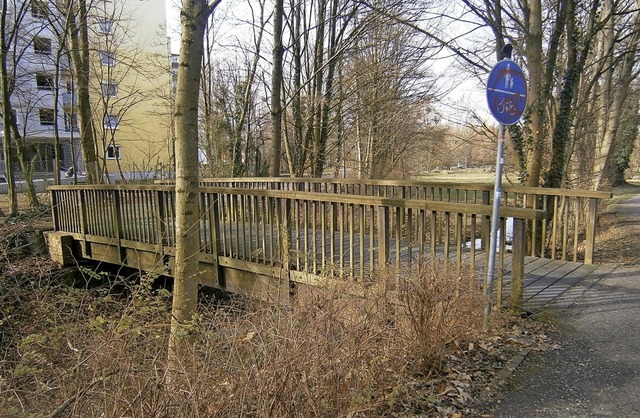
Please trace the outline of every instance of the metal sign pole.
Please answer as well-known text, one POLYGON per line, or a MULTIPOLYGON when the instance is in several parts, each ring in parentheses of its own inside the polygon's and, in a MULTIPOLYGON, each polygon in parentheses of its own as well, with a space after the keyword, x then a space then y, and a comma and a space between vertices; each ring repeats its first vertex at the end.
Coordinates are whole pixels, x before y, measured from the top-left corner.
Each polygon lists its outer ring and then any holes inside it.
POLYGON ((485 322, 490 315, 492 306, 493 278, 495 270, 495 264, 497 248, 497 239, 500 216, 500 206, 502 190, 502 175, 504 160, 503 156, 505 137, 505 124, 499 123, 498 145, 496 163, 496 175, 493 199, 493 206, 490 241, 489 260, 486 280, 485 295, 487 296, 485 308, 485 322))
POLYGON ((485 293, 487 300, 485 307, 485 326, 487 326, 492 306, 493 281, 495 270, 500 214, 500 207, 502 191, 502 175, 504 159, 505 126, 517 123, 520 119, 526 107, 527 97, 527 83, 524 73, 517 63, 511 60, 512 45, 506 44, 502 50, 504 58, 496 64, 489 74, 486 87, 487 103, 492 114, 499 123, 499 129, 496 165, 496 177, 495 181, 489 255, 487 273, 485 284, 485 293))

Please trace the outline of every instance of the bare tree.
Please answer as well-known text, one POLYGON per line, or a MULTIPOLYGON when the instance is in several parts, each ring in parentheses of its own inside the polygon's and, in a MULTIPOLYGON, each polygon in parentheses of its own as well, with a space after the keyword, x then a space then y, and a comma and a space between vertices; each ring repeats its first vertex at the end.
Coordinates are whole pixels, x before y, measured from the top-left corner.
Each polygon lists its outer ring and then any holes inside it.
POLYGON ((70 17, 68 24, 71 62, 75 73, 79 122, 82 154, 86 173, 87 183, 93 184, 100 181, 100 169, 97 159, 90 95, 90 59, 88 9, 86 0, 68 0, 67 6, 73 10, 69 15, 70 17))
POLYGON ((14 215, 18 213, 17 193, 13 168, 12 138, 17 131, 17 124, 12 110, 11 101, 12 83, 15 83, 15 78, 9 70, 8 64, 10 53, 10 49, 17 35, 15 31, 19 25, 26 12, 26 6, 23 4, 21 8, 10 8, 7 0, 2 0, 2 8, 0 15, 0 84, 2 97, 3 143, 3 152, 5 168, 5 179, 7 182, 10 201, 10 206, 9 211, 10 215, 14 215), (13 23, 7 21, 9 17, 14 17, 13 23))
POLYGON ((175 111, 176 131, 176 241, 171 332, 168 356, 171 368, 176 367, 181 345, 189 341, 188 326, 197 307, 198 272, 199 234, 199 165, 192 162, 198 160, 198 119, 198 108, 205 27, 209 18, 221 0, 210 3, 206 0, 184 0, 180 11, 181 26, 181 38, 179 64, 176 89, 175 111))
POLYGON ((274 0, 274 5, 273 36, 274 36, 272 57, 273 55, 271 87, 271 104, 272 126, 272 156, 269 174, 273 177, 278 177, 280 173, 282 134, 282 114, 281 91, 283 83, 283 58, 284 50, 282 38, 283 26, 284 0, 274 0))
MULTIPOLYGON (((260 125, 264 115, 259 113, 264 110, 259 97, 257 78, 262 69, 260 65, 264 34, 267 22, 271 18, 265 15, 265 4, 262 0, 257 2, 248 1, 246 5, 251 11, 248 17, 242 17, 236 24, 248 25, 251 29, 251 36, 235 36, 234 44, 225 48, 228 52, 224 58, 220 58, 212 30, 205 33, 205 57, 203 61, 202 90, 202 120, 203 126, 201 138, 202 150, 207 158, 207 172, 213 175, 231 175, 235 177, 250 174, 256 175, 260 172, 262 151, 258 145, 261 139, 256 130, 260 125)), ((216 23, 208 23, 210 28, 216 23)))
MULTIPOLYGON (((15 2, 11 4, 3 1, 2 38, 2 89, 5 163, 11 203, 11 213, 17 213, 17 195, 15 187, 15 176, 13 164, 18 161, 30 206, 38 206, 39 202, 33 181, 33 172, 35 167, 42 159, 39 154, 41 150, 37 145, 28 145, 25 141, 27 126, 26 119, 37 103, 37 99, 33 95, 21 95, 26 91, 31 90, 31 79, 36 75, 22 67, 28 49, 35 55, 37 51, 45 53, 42 61, 47 61, 46 54, 51 47, 49 39, 39 36, 43 28, 43 24, 37 18, 30 21, 27 17, 29 11, 34 15, 34 5, 26 2, 15 2), (17 109, 13 108, 12 99, 23 96, 17 99, 20 103, 19 109, 24 120, 21 131, 18 125, 17 116, 17 109), (12 18, 8 23, 7 18, 12 18)), ((34 59, 26 61, 38 61, 34 59)))
POLYGON ((366 18, 373 19, 359 37, 348 61, 343 78, 347 85, 344 113, 346 118, 352 121, 351 127, 347 127, 347 136, 355 139, 353 152, 358 178, 383 178, 389 176, 403 159, 417 148, 428 135, 435 121, 432 104, 432 93, 435 85, 423 65, 431 53, 428 41, 415 38, 411 29, 387 17, 372 13, 366 18))
POLYGON ((605 8, 610 16, 601 34, 599 57, 605 64, 604 72, 600 75, 603 81, 601 88, 597 89, 599 93, 597 119, 598 123, 593 171, 594 175, 593 186, 597 189, 611 185, 615 178, 614 165, 612 160, 619 140, 618 135, 621 119, 632 81, 638 76, 639 72, 637 67, 638 59, 637 47, 640 40, 640 13, 635 2, 623 4, 609 0, 605 0, 605 8))

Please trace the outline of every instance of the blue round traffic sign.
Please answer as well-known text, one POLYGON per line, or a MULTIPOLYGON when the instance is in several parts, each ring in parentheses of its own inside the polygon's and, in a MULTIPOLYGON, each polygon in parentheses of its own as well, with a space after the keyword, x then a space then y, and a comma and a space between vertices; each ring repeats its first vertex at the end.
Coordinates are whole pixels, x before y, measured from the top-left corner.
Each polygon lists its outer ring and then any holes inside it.
POLYGON ((513 61, 508 59, 504 59, 496 64, 492 70, 488 78, 486 92, 488 105, 491 112, 495 119, 500 123, 506 125, 510 125, 516 123, 521 117, 526 107, 527 95, 527 83, 522 69, 513 61))

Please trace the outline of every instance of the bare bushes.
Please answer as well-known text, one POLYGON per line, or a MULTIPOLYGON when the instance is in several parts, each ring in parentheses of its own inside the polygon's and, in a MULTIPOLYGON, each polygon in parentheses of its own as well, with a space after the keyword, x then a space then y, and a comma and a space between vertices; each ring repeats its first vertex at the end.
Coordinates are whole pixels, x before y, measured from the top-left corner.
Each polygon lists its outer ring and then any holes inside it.
POLYGON ((415 347, 413 352, 418 354, 424 370, 430 373, 439 369, 445 354, 451 351, 453 346, 459 346, 473 339, 476 332, 482 328, 484 301, 480 296, 474 292, 473 278, 466 280, 454 273, 449 265, 437 262, 420 263, 416 269, 416 274, 406 280, 401 281, 401 297, 406 319, 410 325, 415 347))
POLYGON ((171 371, 171 384, 167 384, 166 350, 170 305, 163 292, 155 292, 143 284, 136 287, 130 297, 120 299, 87 290, 71 290, 60 287, 33 295, 37 303, 20 319, 30 324, 6 350, 0 383, 0 410, 11 411, 17 416, 41 413, 62 416, 208 417, 213 416, 380 416, 402 411, 403 401, 412 397, 409 382, 440 369, 447 354, 463 341, 472 338, 473 332, 482 322, 482 303, 445 266, 425 264, 403 280, 399 297, 381 290, 363 289, 353 284, 338 283, 329 288, 302 288, 291 306, 275 306, 240 298, 226 304, 201 306, 200 313, 190 326, 197 339, 196 343, 180 355, 180 369, 171 371))

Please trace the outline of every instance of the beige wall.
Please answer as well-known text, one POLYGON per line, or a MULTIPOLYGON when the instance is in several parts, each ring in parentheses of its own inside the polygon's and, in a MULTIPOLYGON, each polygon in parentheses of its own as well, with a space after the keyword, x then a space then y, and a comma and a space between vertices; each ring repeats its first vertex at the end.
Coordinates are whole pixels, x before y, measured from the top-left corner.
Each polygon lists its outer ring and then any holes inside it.
MULTIPOLYGON (((98 146, 105 150, 108 145, 120 146, 120 160, 104 159, 110 173, 125 172, 151 172, 162 169, 166 171, 170 166, 171 147, 169 129, 171 118, 169 111, 170 74, 169 53, 165 29, 166 20, 164 0, 115 0, 106 4, 106 10, 96 17, 96 21, 105 17, 111 18, 113 22, 111 35, 100 33, 100 24, 96 23, 97 30, 92 34, 92 42, 95 47, 93 59, 92 90, 94 116, 98 146), (118 117, 118 126, 114 130, 104 126, 104 115, 112 115, 118 117), (100 51, 112 53, 115 63, 111 66, 102 64, 100 51), (103 96, 102 82, 113 85, 117 91, 115 95, 103 96)), ((102 150, 98 148, 99 156, 102 150)))

